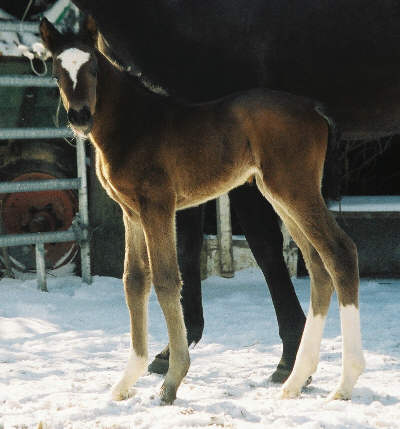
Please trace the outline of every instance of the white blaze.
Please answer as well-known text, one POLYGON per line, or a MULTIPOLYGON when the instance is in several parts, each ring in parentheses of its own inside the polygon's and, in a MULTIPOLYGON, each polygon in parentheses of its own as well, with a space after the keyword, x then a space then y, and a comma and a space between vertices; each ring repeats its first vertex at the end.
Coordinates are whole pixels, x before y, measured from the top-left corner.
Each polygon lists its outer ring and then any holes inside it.
POLYGON ((57 58, 61 60, 61 66, 68 72, 73 84, 74 91, 77 84, 77 77, 79 70, 82 66, 84 64, 89 61, 90 55, 89 53, 76 48, 69 48, 61 53, 57 58))

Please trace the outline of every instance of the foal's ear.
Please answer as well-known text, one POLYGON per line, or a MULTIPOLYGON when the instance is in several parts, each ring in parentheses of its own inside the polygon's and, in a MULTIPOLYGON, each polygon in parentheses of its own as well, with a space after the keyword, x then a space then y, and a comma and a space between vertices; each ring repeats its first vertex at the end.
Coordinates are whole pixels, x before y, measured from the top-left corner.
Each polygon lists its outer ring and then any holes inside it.
POLYGON ((45 47, 52 53, 53 53, 62 36, 60 32, 44 17, 41 21, 39 28, 41 37, 45 47))
POLYGON ((98 36, 98 31, 96 23, 94 19, 91 15, 86 15, 84 19, 82 29, 81 31, 85 37, 89 39, 94 45, 96 44, 98 36))

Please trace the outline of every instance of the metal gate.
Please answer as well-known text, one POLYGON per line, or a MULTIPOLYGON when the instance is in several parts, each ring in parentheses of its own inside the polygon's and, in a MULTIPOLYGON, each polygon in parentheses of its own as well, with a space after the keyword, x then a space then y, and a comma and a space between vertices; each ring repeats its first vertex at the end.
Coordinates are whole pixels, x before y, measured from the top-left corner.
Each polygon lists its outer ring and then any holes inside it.
MULTIPOLYGON (((35 244, 36 267, 38 286, 42 291, 47 291, 44 243, 55 243, 75 241, 79 244, 80 248, 82 280, 86 283, 91 284, 89 228, 85 140, 77 137, 76 145, 77 177, 68 179, 35 180, 20 182, 6 182, 0 183, 0 193, 29 192, 56 190, 78 190, 79 211, 72 222, 71 227, 66 231, 58 231, 17 234, 0 234, 0 247, 21 246, 35 244)), ((72 131, 67 128, 2 128, 0 132, 0 140, 9 139, 17 139, 21 140, 32 139, 47 139, 69 137, 73 137, 72 131)), ((17 87, 54 87, 57 85, 52 78, 46 77, 9 75, 0 76, 0 86, 17 87)), ((38 32, 38 23, 0 22, 0 31, 9 31, 18 32, 25 31, 38 32)))

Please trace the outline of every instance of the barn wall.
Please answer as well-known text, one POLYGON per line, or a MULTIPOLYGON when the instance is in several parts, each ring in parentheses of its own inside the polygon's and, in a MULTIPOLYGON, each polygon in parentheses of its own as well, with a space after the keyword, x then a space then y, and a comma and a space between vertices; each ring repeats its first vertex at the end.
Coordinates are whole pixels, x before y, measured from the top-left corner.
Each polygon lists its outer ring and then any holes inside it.
MULTIPOLYGON (((358 250, 360 277, 385 277, 400 278, 400 218, 392 218, 374 217, 370 219, 354 218, 342 218, 337 220, 339 224, 349 235, 354 241, 358 250)), ((304 263, 300 253, 298 265, 298 275, 302 276, 306 275, 304 263)))
POLYGON ((353 239, 357 245, 359 257, 359 267, 361 276, 400 277, 400 219, 376 218, 374 219, 350 219, 338 220, 341 226, 353 239))

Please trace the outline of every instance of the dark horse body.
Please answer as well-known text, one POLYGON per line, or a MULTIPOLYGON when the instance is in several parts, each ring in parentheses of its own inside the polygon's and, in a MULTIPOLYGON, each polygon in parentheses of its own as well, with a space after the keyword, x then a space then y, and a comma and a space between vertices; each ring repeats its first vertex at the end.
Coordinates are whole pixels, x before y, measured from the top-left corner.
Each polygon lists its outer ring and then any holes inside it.
MULTIPOLYGON (((400 8, 398 1, 390 0, 378 2, 368 0, 223 0, 185 1, 158 0, 134 1, 127 3, 105 0, 72 0, 77 6, 93 15, 112 50, 123 64, 142 71, 145 76, 167 89, 170 93, 191 101, 205 101, 239 90, 260 86, 265 86, 320 99, 327 105, 345 138, 373 138, 399 132, 400 124, 400 8)), ((283 381, 291 370, 305 319, 292 285, 282 257, 282 238, 275 212, 260 195, 255 187, 245 185, 230 192, 231 206, 236 213, 251 249, 268 282, 276 312, 283 345, 283 354, 280 366, 273 379, 283 381)), ((178 212, 178 243, 181 269, 184 282, 182 301, 189 342, 198 341, 201 337, 203 326, 199 263, 202 233, 201 222, 201 208, 178 212)))

